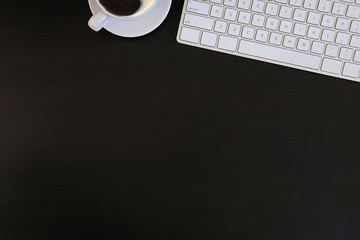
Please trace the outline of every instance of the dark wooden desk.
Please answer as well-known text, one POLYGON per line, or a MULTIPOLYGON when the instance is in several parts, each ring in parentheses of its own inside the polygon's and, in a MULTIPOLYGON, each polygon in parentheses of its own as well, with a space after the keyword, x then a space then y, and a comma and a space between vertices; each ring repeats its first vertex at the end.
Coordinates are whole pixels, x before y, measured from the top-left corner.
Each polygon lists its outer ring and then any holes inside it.
POLYGON ((181 45, 175 39, 183 1, 174 0, 169 16, 157 30, 147 36, 135 39, 126 39, 115 36, 103 30, 96 34, 86 26, 91 13, 85 0, 6 1, 1 5, 0 64, 0 240, 27 239, 105 239, 254 240, 355 240, 360 238, 360 84, 181 45))

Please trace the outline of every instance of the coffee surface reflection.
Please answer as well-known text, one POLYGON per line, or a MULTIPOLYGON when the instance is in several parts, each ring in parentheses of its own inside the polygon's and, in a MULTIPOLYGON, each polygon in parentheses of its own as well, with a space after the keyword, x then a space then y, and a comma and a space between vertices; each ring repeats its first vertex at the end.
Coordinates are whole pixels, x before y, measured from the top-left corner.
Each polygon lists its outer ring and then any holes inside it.
POLYGON ((139 0, 99 0, 100 4, 109 12, 115 15, 120 16, 128 16, 133 14, 139 9, 141 5, 141 1, 139 0))

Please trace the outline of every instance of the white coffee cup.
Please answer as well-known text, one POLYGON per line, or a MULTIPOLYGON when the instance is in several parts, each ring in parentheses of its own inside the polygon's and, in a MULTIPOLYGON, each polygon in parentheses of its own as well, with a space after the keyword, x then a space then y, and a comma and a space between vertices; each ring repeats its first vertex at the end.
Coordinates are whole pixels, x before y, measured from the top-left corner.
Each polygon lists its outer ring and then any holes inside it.
POLYGON ((155 4, 157 0, 140 0, 141 3, 139 8, 133 14, 124 16, 116 15, 108 11, 100 2, 100 0, 95 0, 96 4, 99 6, 99 10, 96 12, 94 14, 90 19, 88 23, 89 27, 93 29, 94 31, 98 31, 106 25, 110 18, 113 18, 121 20, 128 20, 137 18, 141 16, 150 10, 155 4))

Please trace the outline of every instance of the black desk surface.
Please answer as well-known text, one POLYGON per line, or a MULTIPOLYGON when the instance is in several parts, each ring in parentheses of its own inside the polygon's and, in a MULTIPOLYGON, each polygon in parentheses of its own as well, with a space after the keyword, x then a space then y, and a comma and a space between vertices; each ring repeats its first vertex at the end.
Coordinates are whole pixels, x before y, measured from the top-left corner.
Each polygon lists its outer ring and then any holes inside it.
POLYGON ((7 1, 1 4, 0 65, 0 239, 130 239, 258 240, 281 239, 304 240, 355 240, 360 238, 360 84, 178 44, 175 40, 183 2, 175 0, 166 21, 155 31, 144 37, 133 39, 120 38, 103 30, 96 34, 86 25, 91 14, 86 0, 18 1, 7 1))

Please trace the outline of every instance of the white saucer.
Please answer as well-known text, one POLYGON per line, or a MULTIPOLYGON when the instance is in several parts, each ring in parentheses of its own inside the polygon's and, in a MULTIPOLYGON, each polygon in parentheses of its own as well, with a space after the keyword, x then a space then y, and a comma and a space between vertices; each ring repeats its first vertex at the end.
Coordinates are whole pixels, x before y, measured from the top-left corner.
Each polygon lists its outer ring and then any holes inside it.
MULTIPOLYGON (((147 12, 143 15, 133 19, 124 19, 126 20, 120 19, 112 18, 105 24, 104 28, 110 32, 116 35, 124 37, 136 37, 144 35, 152 31, 158 27, 162 23, 166 17, 170 9, 171 4, 171 0, 158 0, 155 4, 152 9, 147 12)), ((88 0, 92 13, 98 12, 99 7, 95 1, 96 0, 88 0)))

